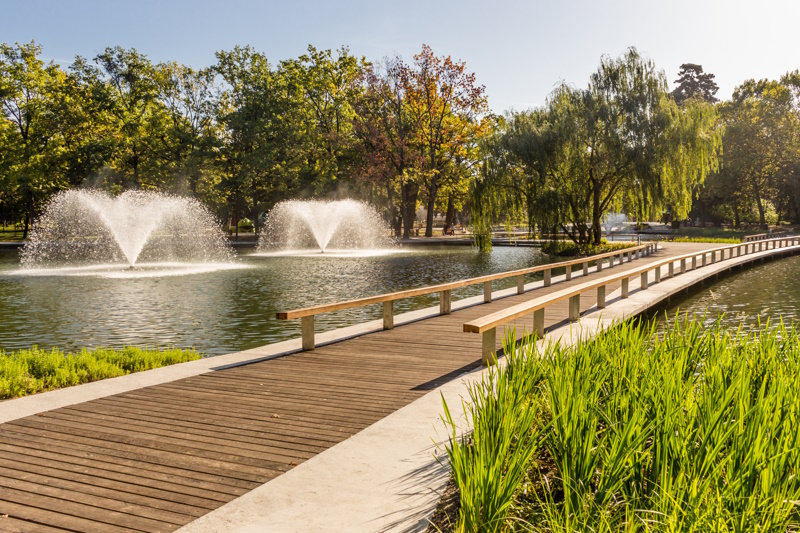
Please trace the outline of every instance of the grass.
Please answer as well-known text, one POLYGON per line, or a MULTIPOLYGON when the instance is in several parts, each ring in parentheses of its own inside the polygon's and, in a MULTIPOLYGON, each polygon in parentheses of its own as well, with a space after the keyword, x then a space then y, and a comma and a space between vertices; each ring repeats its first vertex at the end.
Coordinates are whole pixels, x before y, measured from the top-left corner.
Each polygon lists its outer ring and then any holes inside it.
POLYGON ((101 348, 90 350, 86 349, 73 353, 66 353, 58 349, 44 350, 34 347, 29 350, 22 350, 15 352, 4 352, 0 349, 0 399, 8 399, 118 376, 198 359, 202 356, 194 350, 171 349, 163 350, 155 350, 127 347, 120 350, 101 348))
MULTIPOLYGON (((745 236, 750 235, 765 233, 764 230, 758 227, 754 227, 747 229, 738 229, 715 227, 684 227, 673 230, 672 235, 681 237, 698 238, 706 238, 735 239, 742 240, 745 236)), ((711 242, 709 241, 692 241, 695 242, 711 242)))
POLYGON ((603 239, 600 245, 579 245, 571 241, 547 241, 542 246, 542 251, 547 254, 565 257, 575 257, 595 255, 619 250, 623 250, 637 245, 636 243, 628 242, 609 242, 603 239))
POLYGON ((14 230, 12 226, 8 226, 4 229, 0 225, 0 242, 11 242, 22 241, 23 234, 24 234, 23 230, 14 230))
POLYGON ((506 341, 507 364, 471 387, 465 409, 473 430, 463 437, 457 435, 451 410, 446 404, 443 418, 453 432, 446 451, 462 498, 459 519, 453 530, 470 532, 519 531, 565 532, 656 531, 796 531, 800 526, 800 333, 793 328, 768 325, 754 332, 703 326, 700 322, 680 320, 658 331, 654 322, 624 323, 571 348, 549 343, 540 354, 530 341, 516 346, 513 336, 506 341))

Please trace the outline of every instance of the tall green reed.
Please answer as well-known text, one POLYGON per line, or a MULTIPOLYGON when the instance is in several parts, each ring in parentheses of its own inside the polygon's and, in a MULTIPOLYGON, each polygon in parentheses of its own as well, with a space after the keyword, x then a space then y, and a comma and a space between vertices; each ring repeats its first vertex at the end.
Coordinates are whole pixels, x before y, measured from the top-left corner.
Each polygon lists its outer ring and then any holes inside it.
MULTIPOLYGON (((485 380, 472 388, 465 408, 475 430, 458 442, 454 432, 448 452, 462 499, 460 531, 534 530, 547 531, 792 531, 800 528, 800 341, 796 328, 766 323, 756 331, 731 330, 677 317, 670 325, 659 329, 654 322, 626 322, 570 348, 551 342, 539 352, 532 342, 506 343, 507 368, 491 371, 485 380), (519 482, 525 477, 539 488, 523 497, 519 482), (504 472, 513 473, 503 485, 488 483, 482 476, 503 481, 504 472), (513 413, 509 419, 526 423, 501 422, 500 412, 513 413), (524 452, 502 442, 525 442, 524 452), (544 463, 551 465, 558 475, 546 475, 544 463), (487 504, 491 490, 499 503, 487 504)), ((445 419, 453 427, 453 418, 448 410, 445 419)))

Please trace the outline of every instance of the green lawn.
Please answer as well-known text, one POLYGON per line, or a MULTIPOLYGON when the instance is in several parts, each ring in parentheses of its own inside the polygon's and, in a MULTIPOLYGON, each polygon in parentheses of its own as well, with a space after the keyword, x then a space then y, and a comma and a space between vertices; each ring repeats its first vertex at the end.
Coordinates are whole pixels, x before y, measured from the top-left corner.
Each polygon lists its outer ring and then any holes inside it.
POLYGON ((104 348, 84 349, 79 352, 67 353, 57 349, 45 350, 35 347, 31 349, 14 352, 4 352, 0 349, 0 399, 8 399, 118 376, 198 359, 202 356, 197 351, 176 349, 156 350, 127 347, 117 350, 104 348))
POLYGON ((683 321, 660 332, 651 324, 627 322, 572 348, 550 345, 539 355, 528 342, 516 347, 507 339, 507 365, 471 387, 466 412, 474 430, 461 439, 454 430, 462 404, 446 406, 444 418, 454 432, 446 451, 460 495, 460 521, 445 528, 469 532, 518 531, 566 532, 657 531, 797 531, 800 526, 800 334, 795 328, 767 327, 751 333, 683 321))
POLYGON ((23 231, 21 230, 17 231, 13 229, 13 226, 9 226, 4 229, 0 226, 0 242, 18 241, 22 241, 23 231))

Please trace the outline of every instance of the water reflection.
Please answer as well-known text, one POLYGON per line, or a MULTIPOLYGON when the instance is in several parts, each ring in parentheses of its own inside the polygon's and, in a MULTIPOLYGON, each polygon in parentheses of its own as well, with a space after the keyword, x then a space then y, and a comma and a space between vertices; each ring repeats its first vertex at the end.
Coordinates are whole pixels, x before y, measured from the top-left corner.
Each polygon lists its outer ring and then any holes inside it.
MULTIPOLYGON (((711 285, 706 285, 686 298, 669 306, 666 311, 671 321, 678 310, 681 316, 687 314, 709 325, 720 319, 724 325, 736 328, 741 326, 745 329, 753 329, 769 320, 775 324, 782 318, 787 325, 800 321, 800 277, 796 274, 800 268, 800 255, 753 266, 711 285)), ((664 310, 659 313, 660 320, 664 320, 664 310)))
MULTIPOLYGON (((19 276, 17 252, 0 252, 0 348, 7 350, 26 348, 34 344, 44 347, 57 346, 67 349, 100 345, 193 346, 210 356, 258 346, 299 335, 300 321, 278 321, 273 318, 276 311, 394 291, 520 268, 545 262, 549 259, 534 248, 497 248, 490 254, 480 254, 467 247, 450 247, 405 249, 401 252, 368 257, 334 254, 329 257, 276 256, 270 257, 241 255, 238 269, 194 272, 190 275, 118 278, 103 276, 19 276)), ((380 305, 318 316, 317 331, 323 331, 381 316, 380 305)), ((395 313, 437 304, 438 296, 432 295, 396 302, 395 313)), ((453 291, 453 298, 482 294, 481 285, 453 291)), ((514 286, 514 279, 495 283, 495 289, 514 286)))

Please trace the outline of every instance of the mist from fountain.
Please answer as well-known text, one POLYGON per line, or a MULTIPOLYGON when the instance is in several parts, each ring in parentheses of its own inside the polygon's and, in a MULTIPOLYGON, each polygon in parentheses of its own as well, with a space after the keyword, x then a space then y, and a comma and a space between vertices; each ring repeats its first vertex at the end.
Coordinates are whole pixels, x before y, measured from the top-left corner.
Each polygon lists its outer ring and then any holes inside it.
POLYGON ((148 191, 127 191, 115 197, 99 190, 69 190, 58 194, 51 200, 40 217, 35 221, 30 238, 23 248, 21 258, 22 269, 52 272, 65 267, 81 272, 96 266, 158 268, 160 264, 166 268, 202 264, 207 271, 211 264, 232 262, 234 254, 214 216, 201 204, 193 199, 148 191))
POLYGON ((353 200, 291 200, 278 203, 267 215, 264 229, 259 242, 259 252, 281 252, 314 251, 324 253, 331 251, 341 252, 346 251, 384 250, 391 247, 392 242, 388 236, 388 228, 378 212, 369 204, 353 200))

